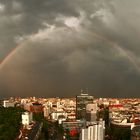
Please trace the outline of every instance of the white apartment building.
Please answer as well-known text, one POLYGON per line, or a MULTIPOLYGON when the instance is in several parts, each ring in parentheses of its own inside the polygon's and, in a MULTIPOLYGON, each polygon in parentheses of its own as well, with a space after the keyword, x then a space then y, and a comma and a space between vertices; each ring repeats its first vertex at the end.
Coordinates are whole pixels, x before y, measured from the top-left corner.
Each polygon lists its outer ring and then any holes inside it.
POLYGON ((15 105, 15 103, 13 102, 8 101, 10 100, 4 100, 3 102, 3 106, 6 107, 14 107, 15 105))
POLYGON ((33 118, 32 116, 32 112, 24 112, 22 115, 22 124, 24 125, 28 125, 32 122, 33 118))
POLYGON ((80 139, 81 140, 104 140, 105 132, 105 126, 104 121, 100 121, 92 125, 88 126, 88 128, 83 128, 81 132, 80 139))

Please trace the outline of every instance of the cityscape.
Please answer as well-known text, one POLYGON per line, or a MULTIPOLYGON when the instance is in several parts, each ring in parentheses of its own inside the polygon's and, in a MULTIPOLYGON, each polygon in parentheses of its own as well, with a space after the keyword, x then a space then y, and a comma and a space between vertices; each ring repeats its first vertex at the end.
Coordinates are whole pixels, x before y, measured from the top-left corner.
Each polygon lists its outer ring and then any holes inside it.
POLYGON ((60 97, 52 98, 41 98, 31 97, 23 98, 19 97, 15 98, 11 97, 5 100, 1 100, 0 115, 1 120, 0 123, 0 140, 8 140, 12 139, 19 140, 140 140, 140 99, 136 98, 131 99, 129 98, 97 98, 88 94, 81 90, 78 95, 72 98, 58 98, 60 97), (14 128, 15 128, 15 131, 8 132, 14 128), (9 115, 7 119, 6 113, 9 115))
POLYGON ((140 140, 140 0, 0 0, 0 140, 140 140))

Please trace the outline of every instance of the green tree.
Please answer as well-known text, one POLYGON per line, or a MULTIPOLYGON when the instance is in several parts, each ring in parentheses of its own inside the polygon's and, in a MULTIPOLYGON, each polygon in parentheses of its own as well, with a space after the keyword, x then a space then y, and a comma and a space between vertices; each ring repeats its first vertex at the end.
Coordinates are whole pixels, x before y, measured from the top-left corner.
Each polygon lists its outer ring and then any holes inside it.
POLYGON ((23 109, 19 107, 15 107, 3 108, 1 106, 0 111, 0 140, 4 140, 15 139, 15 138, 17 135, 18 134, 21 122, 21 115, 24 110, 23 109))

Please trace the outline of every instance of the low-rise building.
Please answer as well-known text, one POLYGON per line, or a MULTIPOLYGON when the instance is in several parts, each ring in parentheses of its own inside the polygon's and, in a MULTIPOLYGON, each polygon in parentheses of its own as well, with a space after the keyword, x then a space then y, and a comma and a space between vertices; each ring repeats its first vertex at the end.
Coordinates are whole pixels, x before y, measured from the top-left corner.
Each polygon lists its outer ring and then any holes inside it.
POLYGON ((59 116, 63 116, 62 115, 66 118, 67 118, 67 113, 63 111, 55 111, 51 113, 51 119, 54 120, 58 120, 59 116))
POLYGON ((10 101, 8 100, 4 100, 3 102, 3 106, 6 107, 15 107, 15 102, 10 101))

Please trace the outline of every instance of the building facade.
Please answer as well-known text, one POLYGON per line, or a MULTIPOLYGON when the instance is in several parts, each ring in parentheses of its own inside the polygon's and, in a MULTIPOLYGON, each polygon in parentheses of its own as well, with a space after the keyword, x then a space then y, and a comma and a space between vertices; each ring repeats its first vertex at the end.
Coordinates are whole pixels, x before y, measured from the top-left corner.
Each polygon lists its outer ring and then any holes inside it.
POLYGON ((87 94, 83 94, 82 90, 81 93, 81 95, 76 96, 76 119, 86 119, 86 105, 92 103, 93 103, 93 96, 91 96, 87 94))
POLYGON ((3 106, 6 107, 15 107, 15 103, 8 100, 4 100, 3 102, 3 106))
POLYGON ((32 122, 33 118, 32 116, 32 112, 24 112, 22 115, 22 124, 24 125, 28 125, 32 122))
POLYGON ((97 121, 97 114, 98 108, 97 103, 91 103, 93 104, 89 103, 91 104, 87 104, 86 109, 86 121, 93 121, 91 122, 96 121, 97 121))
POLYGON ((98 121, 100 122, 96 122, 95 124, 90 125, 86 128, 84 128, 81 130, 80 139, 81 140, 104 140, 105 134, 105 125, 104 121, 98 121))

